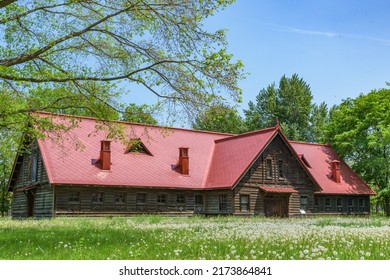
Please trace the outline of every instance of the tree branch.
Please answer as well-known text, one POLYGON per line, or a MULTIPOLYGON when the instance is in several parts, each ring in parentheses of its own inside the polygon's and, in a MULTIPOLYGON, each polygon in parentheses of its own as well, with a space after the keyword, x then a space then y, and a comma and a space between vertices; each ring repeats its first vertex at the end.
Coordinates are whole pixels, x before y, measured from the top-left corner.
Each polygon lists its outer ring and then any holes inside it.
POLYGON ((79 31, 71 33, 58 39, 53 41, 40 49, 32 53, 26 52, 14 58, 0 60, 0 65, 6 66, 10 67, 11 66, 17 65, 36 58, 57 45, 68 40, 72 38, 78 37, 83 34, 89 31, 96 26, 122 13, 124 13, 132 9, 134 7, 129 5, 129 7, 118 11, 107 16, 97 21, 85 28, 79 31))
POLYGON ((15 0, 2 0, 4 1, 0 1, 0 8, 3 8, 17 1, 15 0))
POLYGON ((0 73, 0 78, 7 80, 23 82, 44 83, 50 82, 54 82, 63 83, 73 81, 97 81, 106 82, 115 81, 128 78, 138 73, 153 69, 156 66, 167 63, 178 64, 186 64, 191 62, 189 61, 162 60, 154 63, 145 67, 135 70, 124 75, 108 77, 71 77, 57 78, 53 77, 43 78, 23 77, 19 76, 14 76, 0 73))

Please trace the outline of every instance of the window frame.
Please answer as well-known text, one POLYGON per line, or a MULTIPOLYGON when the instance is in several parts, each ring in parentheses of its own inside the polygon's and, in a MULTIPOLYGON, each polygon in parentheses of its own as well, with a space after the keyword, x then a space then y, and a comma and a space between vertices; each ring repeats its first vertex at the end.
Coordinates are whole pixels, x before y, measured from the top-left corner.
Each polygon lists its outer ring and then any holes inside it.
POLYGON ((314 199, 314 208, 317 212, 319 209, 319 203, 320 205, 319 201, 320 201, 319 197, 315 196, 314 199))
POLYGON ((37 149, 34 149, 30 151, 27 157, 26 165, 27 173, 27 179, 26 179, 28 183, 33 183, 38 182, 38 153, 37 149))
POLYGON ((194 197, 194 207, 195 211, 203 211, 204 207, 204 195, 202 194, 195 194, 194 197), (200 197, 200 201, 199 199, 200 197))
POLYGON ((146 211, 148 199, 148 197, 147 193, 143 192, 139 192, 137 193, 136 194, 136 210, 141 212, 146 211))
POLYGON ((309 206, 308 200, 309 202, 309 196, 307 195, 301 195, 300 198, 300 209, 306 211, 308 210, 308 204, 309 206), (303 203, 304 199, 307 202, 303 203))
POLYGON ((104 202, 104 193, 102 192, 94 192, 93 194, 92 192, 91 203, 94 204, 103 204, 104 202))
POLYGON ((136 203, 137 207, 139 205, 146 205, 147 201, 147 193, 136 193, 136 203))
POLYGON ((277 170, 278 172, 278 179, 280 180, 284 180, 286 179, 284 167, 284 161, 282 160, 278 160, 277 170))
POLYGON ((115 204, 120 205, 126 204, 126 200, 127 196, 126 193, 122 192, 120 193, 115 193, 115 204))
POLYGON ((331 210, 331 198, 329 197, 325 197, 324 200, 324 205, 325 211, 330 212, 331 210))
POLYGON ((222 212, 227 212, 228 210, 228 201, 227 194, 225 193, 223 194, 219 194, 219 200, 218 198, 219 204, 219 211, 222 212))
POLYGON ((250 212, 250 195, 248 194, 241 194, 240 197, 240 211, 243 212, 250 212), (245 198, 248 200, 245 202, 243 202, 243 198, 245 198))
POLYGON ((165 193, 158 193, 157 196, 156 200, 158 205, 166 205, 167 201, 167 194, 165 193))
POLYGON ((176 196, 176 203, 179 205, 185 205, 186 201, 186 198, 184 193, 177 193, 176 196))
POLYGON ((266 179, 268 179, 272 180, 273 178, 273 162, 272 158, 266 158, 265 171, 266 179))
POLYGON ((72 192, 68 192, 68 204, 80 204, 80 192, 74 191, 70 191, 72 192), (75 199, 76 198, 78 199, 75 199))
POLYGON ((349 212, 354 212, 354 199, 352 198, 348 198, 348 208, 349 212))
POLYGON ((343 198, 341 197, 337 197, 336 200, 336 204, 337 210, 338 212, 342 212, 343 208, 343 198))
POLYGON ((364 198, 360 198, 359 197, 358 202, 359 211, 365 211, 365 200, 364 198))

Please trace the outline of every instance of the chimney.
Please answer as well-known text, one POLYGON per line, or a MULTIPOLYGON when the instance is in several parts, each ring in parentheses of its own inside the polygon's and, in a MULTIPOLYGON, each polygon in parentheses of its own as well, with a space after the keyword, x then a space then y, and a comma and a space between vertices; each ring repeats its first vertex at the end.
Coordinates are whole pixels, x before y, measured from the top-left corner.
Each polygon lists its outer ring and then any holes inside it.
POLYGON ((341 182, 340 177, 340 161, 336 160, 334 160, 331 162, 332 172, 332 178, 336 183, 340 183, 341 182))
POLYGON ((110 170, 111 161, 111 157, 110 144, 111 141, 107 140, 102 140, 101 143, 101 147, 100 156, 101 166, 102 170, 110 170))
POLYGON ((179 147, 179 167, 180 173, 185 175, 189 175, 189 163, 188 148, 181 147, 180 149, 179 147))

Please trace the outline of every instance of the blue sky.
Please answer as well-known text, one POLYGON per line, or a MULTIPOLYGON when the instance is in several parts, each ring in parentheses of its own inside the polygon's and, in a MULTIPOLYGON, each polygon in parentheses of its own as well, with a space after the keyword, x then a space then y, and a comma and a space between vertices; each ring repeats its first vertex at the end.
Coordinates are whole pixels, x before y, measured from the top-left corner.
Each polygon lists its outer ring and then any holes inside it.
MULTIPOLYGON (((245 72, 250 73, 245 80, 240 81, 239 85, 243 90, 243 102, 238 110, 246 109, 249 101, 254 100, 259 91, 273 82, 277 83, 284 74, 288 76, 296 73, 310 85, 314 103, 326 102, 330 106, 341 103, 345 98, 355 98, 361 93, 365 94, 374 89, 387 88, 386 82, 390 82, 390 1, 370 0, 366 1, 338 0, 296 0, 292 1, 264 0, 237 0, 232 5, 216 13, 203 24, 206 30, 213 31, 220 29, 227 29, 228 52, 233 54, 235 59, 241 59, 245 66, 245 72)), ((135 98, 126 102, 147 103, 153 102, 150 95, 138 96, 133 92, 135 98)))

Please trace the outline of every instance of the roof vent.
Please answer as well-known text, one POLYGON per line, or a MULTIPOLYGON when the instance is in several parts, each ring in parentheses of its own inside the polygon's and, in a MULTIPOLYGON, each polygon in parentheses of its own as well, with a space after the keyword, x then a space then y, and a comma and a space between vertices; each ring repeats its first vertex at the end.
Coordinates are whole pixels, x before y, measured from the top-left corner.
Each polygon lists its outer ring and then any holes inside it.
POLYGON ((180 147, 179 150, 179 169, 180 173, 185 175, 189 175, 189 159, 188 152, 189 148, 180 147))
POLYGON ((100 159, 101 165, 102 170, 110 170, 111 160, 111 154, 110 145, 111 141, 107 140, 102 140, 101 143, 100 159))
POLYGON ((336 160, 332 160, 334 161, 331 161, 332 174, 332 178, 336 183, 340 183, 341 182, 340 175, 340 161, 336 160))

